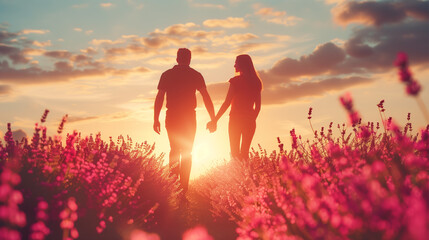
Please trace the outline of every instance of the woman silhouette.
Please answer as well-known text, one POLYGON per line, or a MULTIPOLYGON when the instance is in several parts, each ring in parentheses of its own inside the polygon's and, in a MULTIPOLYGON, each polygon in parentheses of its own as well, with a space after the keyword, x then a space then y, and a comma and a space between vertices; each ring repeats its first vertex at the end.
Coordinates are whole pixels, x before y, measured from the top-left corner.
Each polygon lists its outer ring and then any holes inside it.
POLYGON ((226 98, 218 112, 213 120, 207 124, 207 129, 216 129, 217 122, 229 107, 231 105, 229 124, 228 130, 230 143, 231 155, 233 159, 244 159, 248 158, 250 145, 254 135, 256 127, 256 119, 260 111, 261 105, 261 100, 262 82, 255 70, 251 57, 246 54, 237 56, 234 67, 237 75, 229 80, 230 84, 226 98), (240 145, 240 139, 241 141, 241 148, 240 145))

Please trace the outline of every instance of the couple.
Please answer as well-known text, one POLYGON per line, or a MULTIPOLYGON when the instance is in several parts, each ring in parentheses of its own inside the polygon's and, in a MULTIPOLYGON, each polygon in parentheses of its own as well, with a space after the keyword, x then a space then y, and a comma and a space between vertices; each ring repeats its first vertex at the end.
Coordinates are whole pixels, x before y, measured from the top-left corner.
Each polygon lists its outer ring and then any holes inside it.
POLYGON ((156 133, 160 134, 161 126, 159 119, 160 112, 163 105, 165 94, 167 99, 166 104, 167 109, 165 123, 170 144, 169 163, 170 168, 173 174, 180 177, 180 181, 185 193, 187 191, 192 162, 192 158, 191 154, 196 130, 196 116, 195 112, 196 102, 196 89, 201 93, 205 106, 210 116, 211 120, 207 125, 207 129, 211 132, 215 131, 217 127, 217 122, 229 107, 231 105, 229 125, 229 136, 232 159, 244 159, 248 158, 250 145, 256 128, 256 119, 259 113, 261 105, 261 98, 262 82, 256 72, 252 61, 249 55, 241 55, 237 56, 234 67, 237 75, 229 80, 230 84, 226 98, 224 102, 216 115, 212 101, 207 91, 203 76, 197 71, 190 67, 191 55, 191 50, 184 48, 180 48, 177 53, 177 65, 162 74, 158 86, 158 91, 154 105, 154 123, 153 128, 156 133))

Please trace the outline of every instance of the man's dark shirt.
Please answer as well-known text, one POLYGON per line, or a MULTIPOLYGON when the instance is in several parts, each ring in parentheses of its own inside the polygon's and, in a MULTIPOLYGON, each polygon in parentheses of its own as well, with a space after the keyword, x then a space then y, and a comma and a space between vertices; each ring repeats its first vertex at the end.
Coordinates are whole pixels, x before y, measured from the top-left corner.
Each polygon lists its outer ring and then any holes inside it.
POLYGON ((194 111, 196 106, 196 90, 202 90, 206 87, 203 76, 197 71, 188 66, 177 65, 172 68, 166 71, 162 74, 158 86, 158 90, 162 90, 166 91, 167 99, 166 106, 169 112, 185 112, 194 111))

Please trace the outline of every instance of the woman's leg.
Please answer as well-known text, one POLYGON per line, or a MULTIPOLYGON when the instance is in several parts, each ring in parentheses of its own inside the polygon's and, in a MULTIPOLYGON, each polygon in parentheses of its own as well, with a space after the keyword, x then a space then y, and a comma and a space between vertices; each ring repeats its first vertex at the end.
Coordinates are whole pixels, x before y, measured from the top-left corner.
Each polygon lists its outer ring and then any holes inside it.
POLYGON ((243 119, 241 126, 242 128, 242 136, 241 151, 241 156, 243 159, 247 159, 249 156, 249 151, 252 140, 255 132, 256 126, 256 121, 254 120, 243 119))
POLYGON ((232 158, 236 159, 240 157, 240 153, 239 149, 240 143, 240 138, 241 134, 240 123, 237 118, 233 117, 230 116, 229 123, 229 128, 228 128, 230 144, 231 154, 232 158))

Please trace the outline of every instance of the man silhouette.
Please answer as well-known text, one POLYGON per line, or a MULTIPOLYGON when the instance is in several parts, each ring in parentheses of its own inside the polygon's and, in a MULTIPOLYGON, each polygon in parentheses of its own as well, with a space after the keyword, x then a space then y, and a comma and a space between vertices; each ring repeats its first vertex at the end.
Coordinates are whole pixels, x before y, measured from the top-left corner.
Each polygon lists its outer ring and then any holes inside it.
MULTIPOLYGON (((191 154, 196 130, 196 115, 195 111, 196 103, 196 89, 201 93, 205 106, 212 120, 214 119, 215 115, 212 101, 207 91, 203 76, 197 71, 190 67, 191 55, 191 50, 184 48, 179 48, 176 60, 178 64, 166 71, 162 74, 158 86, 158 91, 154 105, 154 123, 153 127, 155 132, 160 134, 161 129, 160 127, 159 116, 164 100, 166 94, 166 105, 167 109, 165 123, 170 144, 169 165, 172 173, 179 177, 180 175, 180 182, 185 193, 187 191, 192 163, 192 158, 191 154)), ((210 129, 211 133, 215 129, 210 129)))

